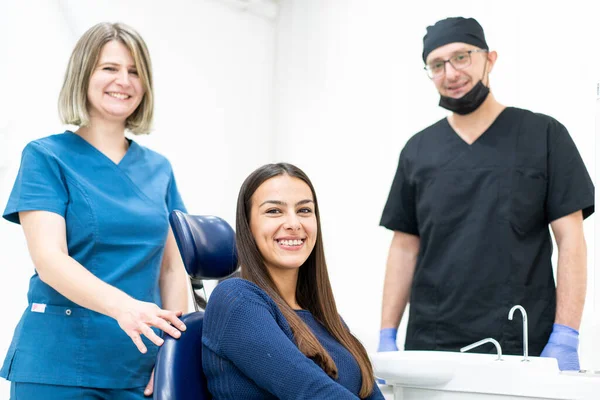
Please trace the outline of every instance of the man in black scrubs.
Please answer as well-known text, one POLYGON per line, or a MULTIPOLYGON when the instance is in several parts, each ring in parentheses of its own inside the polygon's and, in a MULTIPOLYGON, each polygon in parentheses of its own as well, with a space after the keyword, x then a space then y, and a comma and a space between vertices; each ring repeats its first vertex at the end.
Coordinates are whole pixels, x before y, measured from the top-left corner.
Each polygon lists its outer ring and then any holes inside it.
MULTIPOLYGON (((474 19, 448 18, 428 27, 424 40, 423 59, 427 73, 440 94, 440 106, 452 111, 450 115, 413 136, 401 151, 398 167, 381 220, 381 225, 394 231, 386 268, 379 351, 396 351, 396 332, 407 303, 411 304, 405 346, 405 350, 433 350, 456 351, 462 347, 488 337, 498 339, 505 354, 523 354, 521 316, 508 321, 509 309, 518 304, 525 308, 529 319, 529 355, 557 358, 561 370, 579 370, 578 337, 586 290, 586 246, 582 221, 594 212, 594 187, 578 151, 566 128, 552 117, 500 104, 491 93, 489 76, 497 59, 497 52, 489 50, 482 27, 474 19), (552 245, 549 227, 553 231, 558 247, 557 281, 555 285, 551 262, 552 245)), ((484 347, 480 351, 495 351, 494 346, 484 347)))

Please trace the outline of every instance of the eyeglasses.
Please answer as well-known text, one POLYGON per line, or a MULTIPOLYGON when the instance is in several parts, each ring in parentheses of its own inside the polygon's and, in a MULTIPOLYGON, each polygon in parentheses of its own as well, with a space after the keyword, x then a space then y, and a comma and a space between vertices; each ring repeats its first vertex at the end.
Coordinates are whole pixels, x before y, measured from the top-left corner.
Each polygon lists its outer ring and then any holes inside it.
POLYGON ((454 69, 459 70, 464 69, 471 65, 471 53, 478 53, 483 52, 487 53, 489 50, 482 49, 473 50, 463 51, 456 53, 450 58, 446 60, 435 60, 428 64, 424 67, 430 79, 438 78, 444 75, 446 71, 445 67, 446 63, 450 63, 454 69))

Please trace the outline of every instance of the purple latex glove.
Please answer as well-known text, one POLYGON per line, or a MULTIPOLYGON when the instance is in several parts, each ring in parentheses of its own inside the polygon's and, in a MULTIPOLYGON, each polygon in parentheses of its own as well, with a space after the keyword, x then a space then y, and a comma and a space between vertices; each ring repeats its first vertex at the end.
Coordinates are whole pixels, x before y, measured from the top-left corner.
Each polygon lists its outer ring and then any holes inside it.
POLYGON ((379 352, 398 351, 397 344, 396 346, 397 328, 386 328, 380 330, 380 339, 378 349, 377 351, 379 352))
MULTIPOLYGON (((377 352, 383 352, 398 351, 397 344, 396 346, 397 328, 386 328, 380 330, 380 339, 378 348, 377 352)), ((380 384, 387 384, 383 379, 376 379, 376 382, 380 384)))
POLYGON ((580 370, 580 366, 578 353, 579 337, 579 332, 576 330, 567 326, 555 323, 547 344, 544 348, 541 354, 541 357, 550 357, 558 359, 559 370, 580 370))

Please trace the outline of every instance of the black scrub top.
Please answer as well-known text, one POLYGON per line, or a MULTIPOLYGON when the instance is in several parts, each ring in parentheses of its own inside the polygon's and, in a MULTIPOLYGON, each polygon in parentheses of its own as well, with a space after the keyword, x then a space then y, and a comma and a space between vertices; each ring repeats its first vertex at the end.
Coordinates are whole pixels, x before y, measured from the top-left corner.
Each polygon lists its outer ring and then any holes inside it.
MULTIPOLYGON (((548 223, 582 209, 585 219, 594 212, 594 186, 577 149, 566 128, 552 117, 510 107, 504 110, 487 130, 471 146, 462 140, 444 118, 412 137, 401 152, 398 167, 380 223, 385 228, 420 236, 420 247, 410 297, 410 311, 405 346, 405 350, 440 350, 455 351, 464 346, 488 337, 498 339, 505 354, 522 354, 522 321, 519 313, 509 322, 508 315, 510 308, 520 303, 528 313, 529 349, 530 355, 539 355, 546 344, 555 318, 556 292, 551 262, 552 244, 548 223)), ((484 352, 496 351, 493 346, 483 346, 477 350, 484 352)))

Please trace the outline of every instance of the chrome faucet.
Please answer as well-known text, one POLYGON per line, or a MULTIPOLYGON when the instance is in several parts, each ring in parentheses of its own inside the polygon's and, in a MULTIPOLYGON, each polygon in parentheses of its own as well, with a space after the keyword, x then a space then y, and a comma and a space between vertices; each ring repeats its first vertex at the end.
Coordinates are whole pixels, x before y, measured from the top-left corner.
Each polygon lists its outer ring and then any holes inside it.
POLYGON ((460 349, 460 352, 465 352, 477 347, 483 344, 488 343, 492 343, 495 345, 497 352, 497 361, 502 361, 502 352, 501 347, 498 341, 492 338, 487 338, 482 340, 481 340, 470 345, 464 347, 460 349))
POLYGON ((528 329, 527 314, 524 308, 520 305, 514 305, 509 312, 508 320, 513 320, 513 315, 515 310, 520 310, 522 315, 523 323, 523 350, 524 356, 522 361, 529 361, 528 356, 528 329))

